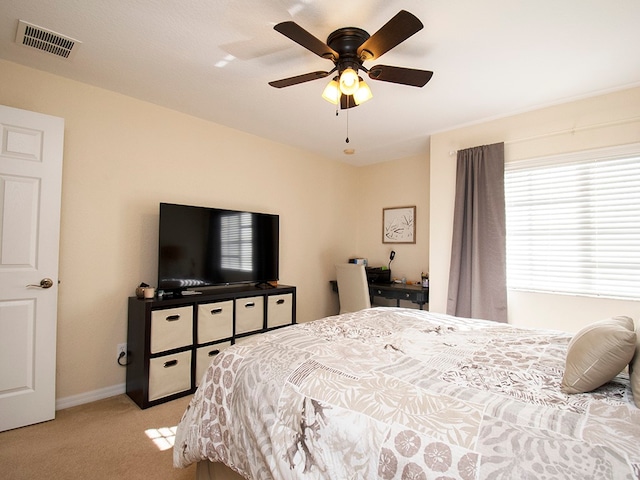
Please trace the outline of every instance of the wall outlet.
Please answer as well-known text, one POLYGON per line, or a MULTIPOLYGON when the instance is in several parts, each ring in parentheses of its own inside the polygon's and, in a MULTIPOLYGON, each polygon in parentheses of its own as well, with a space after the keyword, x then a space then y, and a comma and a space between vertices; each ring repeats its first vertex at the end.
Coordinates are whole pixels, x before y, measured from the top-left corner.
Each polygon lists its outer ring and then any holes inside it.
POLYGON ((117 345, 117 359, 118 363, 123 365, 126 364, 127 356, 127 345, 126 343, 122 343, 117 345), (121 353, 124 353, 124 356, 120 357, 121 353))

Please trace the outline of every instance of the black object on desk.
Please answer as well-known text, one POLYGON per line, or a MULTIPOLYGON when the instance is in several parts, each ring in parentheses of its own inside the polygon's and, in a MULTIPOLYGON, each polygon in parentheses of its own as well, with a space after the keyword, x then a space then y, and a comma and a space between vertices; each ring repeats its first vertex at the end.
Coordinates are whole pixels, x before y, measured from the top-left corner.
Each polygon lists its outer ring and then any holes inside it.
MULTIPOLYGON (((393 283, 377 284, 371 282, 368 286, 371 299, 376 296, 396 300, 396 306, 400 307, 400 300, 406 300, 418 304, 422 311, 424 304, 428 304, 429 300, 429 288, 424 288, 419 285, 412 285, 393 283)), ((337 280, 330 281, 333 291, 338 292, 337 280)))
POLYGON ((391 284, 391 270, 387 268, 377 267, 366 267, 365 269, 368 283, 371 284, 373 283, 378 284, 391 284))

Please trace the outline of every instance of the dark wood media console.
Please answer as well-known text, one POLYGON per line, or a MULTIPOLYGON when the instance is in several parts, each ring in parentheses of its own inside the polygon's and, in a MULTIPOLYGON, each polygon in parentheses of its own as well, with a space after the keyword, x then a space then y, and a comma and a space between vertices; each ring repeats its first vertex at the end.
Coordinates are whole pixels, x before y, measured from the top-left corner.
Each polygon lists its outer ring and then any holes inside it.
POLYGON ((236 343, 243 338, 296 323, 296 286, 280 285, 272 288, 260 288, 253 286, 237 286, 212 289, 201 293, 172 298, 139 299, 135 297, 128 298, 128 323, 126 393, 141 408, 147 408, 194 392, 211 359, 225 348, 236 343))

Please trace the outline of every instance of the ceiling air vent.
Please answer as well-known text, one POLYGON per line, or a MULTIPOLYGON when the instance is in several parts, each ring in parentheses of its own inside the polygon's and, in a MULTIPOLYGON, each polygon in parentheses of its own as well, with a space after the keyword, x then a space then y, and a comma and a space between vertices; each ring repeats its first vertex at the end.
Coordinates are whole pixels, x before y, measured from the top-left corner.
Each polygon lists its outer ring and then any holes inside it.
POLYGON ((19 44, 47 52, 66 59, 70 59, 82 42, 41 27, 19 20, 16 41, 19 44))

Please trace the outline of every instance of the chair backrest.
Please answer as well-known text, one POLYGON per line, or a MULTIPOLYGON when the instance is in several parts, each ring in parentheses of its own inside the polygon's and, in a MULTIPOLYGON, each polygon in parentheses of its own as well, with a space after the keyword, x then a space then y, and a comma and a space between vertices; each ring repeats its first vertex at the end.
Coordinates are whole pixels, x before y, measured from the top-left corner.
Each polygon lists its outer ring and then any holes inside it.
POLYGON ((336 269, 340 308, 340 314, 344 313, 357 311, 371 307, 371 305, 365 266, 361 264, 336 264, 336 269))

